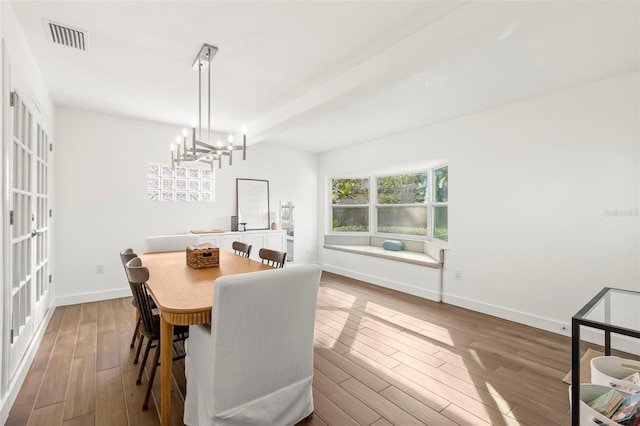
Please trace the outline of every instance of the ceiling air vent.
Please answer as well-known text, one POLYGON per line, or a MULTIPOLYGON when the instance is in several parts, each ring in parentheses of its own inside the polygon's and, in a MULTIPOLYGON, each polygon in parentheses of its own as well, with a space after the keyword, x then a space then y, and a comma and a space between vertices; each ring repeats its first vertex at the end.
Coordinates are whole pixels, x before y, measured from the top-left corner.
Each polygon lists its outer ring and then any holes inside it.
POLYGON ((88 35, 86 31, 57 23, 43 19, 47 39, 52 42, 58 44, 83 51, 87 51, 88 45, 88 35))

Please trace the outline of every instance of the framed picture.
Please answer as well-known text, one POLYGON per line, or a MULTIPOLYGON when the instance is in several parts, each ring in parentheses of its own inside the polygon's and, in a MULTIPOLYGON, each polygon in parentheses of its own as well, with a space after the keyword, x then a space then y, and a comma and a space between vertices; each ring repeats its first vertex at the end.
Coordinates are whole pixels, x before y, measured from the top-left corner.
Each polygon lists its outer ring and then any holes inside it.
POLYGON ((270 229, 269 200, 269 184, 268 180, 245 179, 236 178, 236 193, 238 224, 245 224, 245 230, 257 230, 270 229))

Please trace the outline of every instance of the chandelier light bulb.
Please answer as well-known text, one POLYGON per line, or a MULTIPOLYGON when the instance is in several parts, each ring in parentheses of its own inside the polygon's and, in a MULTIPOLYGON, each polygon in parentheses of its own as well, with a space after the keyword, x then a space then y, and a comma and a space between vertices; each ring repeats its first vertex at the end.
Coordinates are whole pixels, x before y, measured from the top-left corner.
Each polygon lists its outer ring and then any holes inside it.
POLYGON ((244 135, 246 135, 247 131, 247 126, 243 126, 242 129, 243 136, 244 135))
POLYGON ((177 136, 176 139, 176 143, 179 144, 181 143, 182 139, 180 136, 177 136))
POLYGON ((191 127, 194 128, 196 127, 197 123, 196 119, 194 118, 192 118, 191 123, 191 127))
POLYGON ((233 142, 233 135, 229 135, 228 138, 229 143, 232 144, 233 142))
POLYGON ((170 147, 172 152, 175 151, 176 147, 176 146, 175 144, 171 144, 171 145, 170 147))
POLYGON ((188 130, 185 128, 183 128, 182 133, 183 137, 187 137, 188 135, 188 130))

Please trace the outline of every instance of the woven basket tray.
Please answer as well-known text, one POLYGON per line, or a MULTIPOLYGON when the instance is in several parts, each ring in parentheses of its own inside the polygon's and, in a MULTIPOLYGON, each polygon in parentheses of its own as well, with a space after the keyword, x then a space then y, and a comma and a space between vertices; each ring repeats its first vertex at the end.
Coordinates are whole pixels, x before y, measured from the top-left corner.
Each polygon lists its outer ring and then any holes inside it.
POLYGON ((197 269, 213 267, 219 266, 219 248, 209 243, 202 243, 204 244, 192 245, 188 245, 186 249, 186 262, 188 266, 197 269))

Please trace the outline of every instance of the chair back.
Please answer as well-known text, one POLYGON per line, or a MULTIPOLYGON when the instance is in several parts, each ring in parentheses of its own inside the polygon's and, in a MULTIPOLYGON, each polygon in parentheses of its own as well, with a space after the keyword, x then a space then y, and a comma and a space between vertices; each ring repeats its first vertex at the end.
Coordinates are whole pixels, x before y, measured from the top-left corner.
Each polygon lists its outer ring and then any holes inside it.
MULTIPOLYGON (((120 252, 120 256, 123 267, 132 259, 138 256, 133 251, 131 248, 126 248, 128 249, 123 250, 120 252)), ((125 270, 126 272, 126 267, 125 270)))
POLYGON ((164 252, 185 250, 188 245, 194 245, 199 243, 199 239, 198 235, 168 235, 166 236, 156 236, 146 237, 145 241, 146 245, 146 252, 164 252))
POLYGON ((246 258, 249 258, 251 253, 252 245, 247 244, 239 241, 235 241, 231 244, 235 254, 240 255, 246 258))
MULTIPOLYGON (((316 304, 321 272, 319 265, 303 265, 276 270, 271 270, 221 277, 216 280, 212 314, 211 336, 214 350, 211 354, 211 369, 214 415, 227 412, 237 407, 247 406, 247 416, 251 411, 249 407, 252 402, 308 380, 308 391, 310 392, 313 373, 313 341, 316 304)), ((237 424, 244 424, 244 421, 238 420, 237 424)))
POLYGON ((259 252, 259 256, 262 260, 262 263, 265 263, 276 268, 283 268, 285 263, 286 257, 286 252, 282 252, 265 248, 261 248, 259 252))
POLYGON ((141 322, 144 328, 147 333, 159 336, 159 324, 154 319, 150 298, 145 284, 149 278, 149 273, 148 268, 142 266, 141 258, 135 257, 126 264, 125 268, 132 293, 139 309, 141 322))

